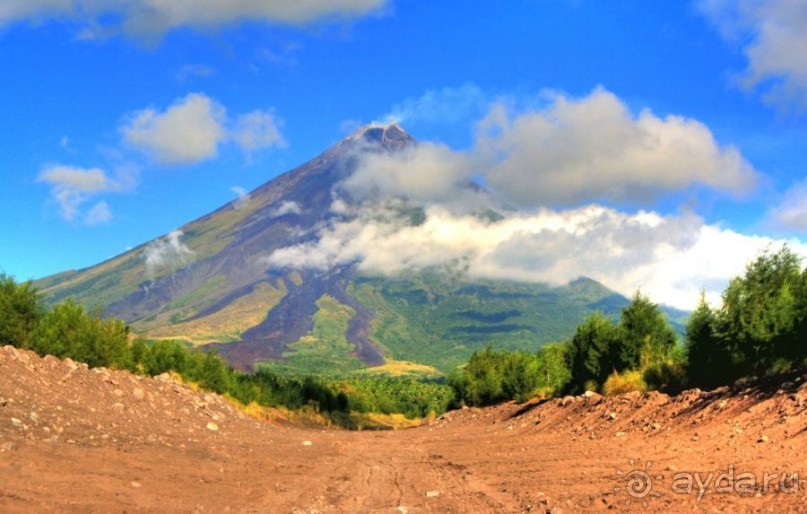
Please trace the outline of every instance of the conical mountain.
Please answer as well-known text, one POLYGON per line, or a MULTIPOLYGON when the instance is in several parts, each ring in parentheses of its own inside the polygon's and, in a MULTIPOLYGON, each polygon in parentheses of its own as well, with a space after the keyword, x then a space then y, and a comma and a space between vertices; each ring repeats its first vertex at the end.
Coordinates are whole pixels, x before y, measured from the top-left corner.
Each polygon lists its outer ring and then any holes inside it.
MULTIPOLYGON (((239 199, 164 236, 93 267, 52 276, 37 282, 51 302, 71 297, 129 322, 134 332, 153 338, 179 339, 194 345, 212 345, 236 367, 250 370, 258 363, 282 361, 293 369, 340 372, 385 365, 389 371, 445 371, 464 360, 475 349, 491 344, 514 348, 534 349, 542 344, 568 336, 585 315, 595 309, 616 310, 628 301, 600 285, 581 287, 579 283, 560 288, 537 284, 471 279, 443 268, 385 276, 366 274, 352 262, 315 266, 269 266, 269 259, 276 251, 317 242, 323 228, 334 222, 356 219, 351 208, 337 209, 333 205, 353 201, 340 195, 340 185, 355 172, 362 155, 402 153, 417 144, 398 124, 366 126, 308 162, 276 178, 239 199)), ((404 213, 416 225, 423 212, 404 206, 404 213)))

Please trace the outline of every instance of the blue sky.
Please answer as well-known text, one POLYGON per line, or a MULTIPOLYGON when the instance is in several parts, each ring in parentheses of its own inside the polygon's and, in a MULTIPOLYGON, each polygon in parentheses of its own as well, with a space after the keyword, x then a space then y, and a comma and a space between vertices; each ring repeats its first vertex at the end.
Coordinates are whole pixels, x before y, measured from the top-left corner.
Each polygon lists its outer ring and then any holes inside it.
MULTIPOLYGON (((677 2, 566 0, 515 0, 508 2, 381 0, 286 1, 202 0, 197 3, 95 0, 5 0, 0 8, 0 169, 3 177, 0 268, 22 280, 87 267, 168 232, 311 158, 364 123, 395 120, 435 151, 414 163, 428 167, 427 174, 473 175, 534 216, 518 222, 539 227, 551 214, 565 220, 568 234, 581 213, 611 220, 598 228, 604 241, 641 219, 656 229, 641 258, 621 258, 622 271, 589 273, 623 292, 639 286, 684 307, 691 304, 692 289, 720 290, 727 274, 741 272, 744 261, 767 245, 787 241, 798 251, 807 254, 807 51, 807 4, 797 0, 697 0, 677 2), (691 274, 678 290, 662 287, 663 276, 683 266, 721 270, 691 274), (727 264, 720 267, 710 254, 727 254, 727 264), (683 226, 697 236, 682 239, 683 226)), ((565 262, 561 275, 590 272, 595 262, 565 262)), ((498 253, 514 242, 490 235, 498 253)), ((643 245, 641 239, 618 250, 621 255, 643 245)), ((515 262, 529 257, 511 253, 504 260, 515 262)))

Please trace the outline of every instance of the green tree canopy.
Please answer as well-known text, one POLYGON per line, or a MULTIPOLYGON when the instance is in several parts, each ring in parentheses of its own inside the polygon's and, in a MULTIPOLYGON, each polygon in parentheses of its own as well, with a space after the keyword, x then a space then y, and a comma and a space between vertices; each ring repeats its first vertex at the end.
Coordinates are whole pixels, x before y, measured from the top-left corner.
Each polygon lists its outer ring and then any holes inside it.
POLYGON ((620 319, 621 343, 619 354, 620 371, 624 369, 635 369, 646 366, 650 363, 658 360, 669 354, 676 345, 676 336, 658 305, 651 302, 649 298, 637 291, 634 296, 632 302, 622 310, 620 319))
POLYGON ((3 272, 0 272, 0 345, 11 344, 26 348, 30 346, 32 336, 44 311, 41 304, 41 296, 33 285, 31 281, 17 284, 13 278, 3 272))

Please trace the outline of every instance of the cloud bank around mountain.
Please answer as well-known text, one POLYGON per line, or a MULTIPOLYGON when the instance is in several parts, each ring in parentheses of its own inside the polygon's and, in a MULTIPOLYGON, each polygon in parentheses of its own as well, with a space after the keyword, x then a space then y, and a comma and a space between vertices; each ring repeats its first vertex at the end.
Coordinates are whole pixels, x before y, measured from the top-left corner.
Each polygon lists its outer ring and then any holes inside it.
MULTIPOLYGON (((771 238, 745 235, 708 222, 694 212, 663 214, 651 209, 658 199, 704 187, 731 197, 749 193, 761 175, 734 147, 720 145, 703 122, 674 115, 660 117, 647 110, 634 115, 617 96, 600 88, 580 100, 552 92, 541 107, 516 111, 505 102, 495 102, 480 123, 474 147, 462 153, 436 143, 421 143, 397 153, 364 152, 354 172, 337 189, 331 211, 340 216, 318 228, 318 238, 277 250, 261 261, 272 268, 301 267, 325 271, 335 265, 355 264, 364 272, 389 275, 405 271, 444 267, 473 277, 563 284, 581 276, 591 277, 627 296, 639 289, 659 302, 686 309, 694 308, 703 290, 711 302, 719 304, 721 292, 732 277, 743 273, 745 264, 763 251, 785 243, 771 238), (468 184, 474 177, 494 190, 494 198, 468 184), (636 207, 605 207, 606 202, 636 207), (341 197, 343 193, 354 201, 353 206, 341 197)), ((807 257, 807 246, 794 239, 787 242, 796 252, 807 257)))

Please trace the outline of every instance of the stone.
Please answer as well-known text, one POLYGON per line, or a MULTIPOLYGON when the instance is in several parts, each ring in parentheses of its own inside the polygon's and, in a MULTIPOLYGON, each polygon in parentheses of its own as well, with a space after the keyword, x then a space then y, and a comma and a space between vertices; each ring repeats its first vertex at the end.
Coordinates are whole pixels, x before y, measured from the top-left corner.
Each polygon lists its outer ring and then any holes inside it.
POLYGON ((586 391, 583 396, 586 400, 586 404, 592 406, 597 405, 603 401, 603 396, 598 393, 591 391, 586 391))
POLYGON ((441 493, 437 490, 430 490, 425 492, 425 497, 430 498, 438 497, 440 494, 441 493))
POLYGON ((212 422, 208 422, 206 428, 211 431, 216 432, 220 429, 219 428, 217 424, 212 422))

